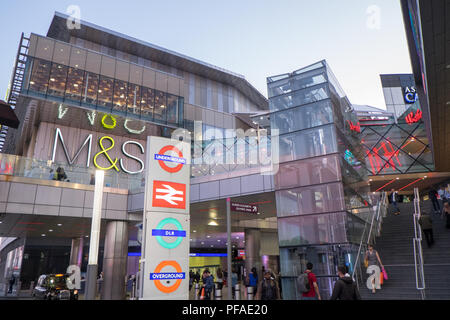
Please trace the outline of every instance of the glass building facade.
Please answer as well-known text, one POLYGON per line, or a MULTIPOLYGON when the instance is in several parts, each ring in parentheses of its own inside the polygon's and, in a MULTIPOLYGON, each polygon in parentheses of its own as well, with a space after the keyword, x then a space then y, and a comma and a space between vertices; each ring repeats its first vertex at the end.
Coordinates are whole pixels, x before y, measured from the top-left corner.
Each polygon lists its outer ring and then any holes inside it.
POLYGON ((295 286, 297 276, 306 270, 306 263, 311 261, 314 265, 313 271, 317 276, 322 297, 326 299, 330 296, 338 265, 347 265, 352 272, 356 253, 364 225, 372 210, 368 196, 367 175, 364 159, 364 151, 360 143, 360 134, 353 129, 358 120, 348 100, 325 60, 288 74, 267 78, 270 111, 271 129, 279 129, 280 157, 280 168, 274 179, 276 197, 281 273, 284 299, 301 299, 301 295, 295 286))

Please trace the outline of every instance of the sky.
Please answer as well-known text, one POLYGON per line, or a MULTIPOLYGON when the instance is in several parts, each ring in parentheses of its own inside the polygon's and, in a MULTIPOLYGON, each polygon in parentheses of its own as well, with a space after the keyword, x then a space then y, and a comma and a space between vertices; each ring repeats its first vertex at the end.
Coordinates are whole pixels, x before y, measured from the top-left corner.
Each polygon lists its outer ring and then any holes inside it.
POLYGON ((21 33, 46 35, 55 10, 67 14, 69 6, 78 5, 83 20, 203 61, 242 75, 267 98, 266 77, 291 72, 323 59, 327 61, 351 103, 386 109, 379 74, 411 73, 411 66, 399 0, 225 0, 129 0, 125 1, 97 0, 40 0, 3 0, 0 21, 2 48, 0 52, 0 99, 4 99, 12 73, 21 33))

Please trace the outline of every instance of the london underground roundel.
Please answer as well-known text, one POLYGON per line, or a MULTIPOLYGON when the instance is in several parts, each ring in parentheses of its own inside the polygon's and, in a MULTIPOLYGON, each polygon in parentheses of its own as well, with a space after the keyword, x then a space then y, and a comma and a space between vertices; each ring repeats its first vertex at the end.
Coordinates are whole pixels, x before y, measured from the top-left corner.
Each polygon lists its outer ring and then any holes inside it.
POLYGON ((177 247, 182 241, 185 236, 186 238, 186 231, 182 227, 181 223, 177 219, 173 218, 167 218, 160 221, 156 228, 152 230, 152 236, 155 236, 159 244, 163 247, 169 249, 173 249, 177 247), (163 228, 169 224, 175 225, 178 230, 168 230, 163 228), (174 237, 177 239, 173 242, 166 241, 163 237, 174 237))
POLYGON ((155 285, 158 290, 164 293, 171 293, 177 290, 181 283, 182 279, 185 279, 185 274, 182 270, 180 265, 176 261, 172 261, 166 260, 158 264, 153 273, 150 273, 150 280, 153 280, 155 285), (168 287, 161 282, 162 281, 169 283, 168 287), (176 272, 170 271, 174 269, 176 272), (171 280, 175 280, 174 284, 171 280), (165 272, 160 272, 164 270, 165 272))
POLYGON ((182 152, 176 147, 171 145, 168 145, 160 149, 159 153, 154 155, 154 159, 157 160, 162 169, 163 169, 167 172, 171 173, 175 173, 179 172, 182 168, 185 163, 186 165, 186 160, 183 156, 182 152), (174 166, 168 166, 167 162, 171 162, 177 164, 174 166), (178 156, 173 156, 166 153, 171 152, 176 154, 178 156))

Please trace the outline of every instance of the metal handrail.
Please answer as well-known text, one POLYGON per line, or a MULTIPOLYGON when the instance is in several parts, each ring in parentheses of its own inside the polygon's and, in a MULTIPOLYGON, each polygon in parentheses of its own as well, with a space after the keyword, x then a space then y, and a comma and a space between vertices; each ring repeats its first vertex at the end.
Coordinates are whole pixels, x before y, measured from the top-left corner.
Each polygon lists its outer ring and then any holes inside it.
POLYGON ((421 296, 423 301, 425 298, 425 288, 426 290, 424 271, 423 256, 421 240, 422 242, 422 233, 421 227, 419 221, 421 215, 420 204, 420 197, 419 193, 418 188, 414 188, 414 216, 413 214, 414 230, 413 246, 414 254, 415 275, 416 281, 416 289, 420 291, 421 296))
POLYGON ((376 212, 373 213, 371 221, 367 238, 367 241, 364 241, 364 237, 367 227, 367 221, 366 221, 363 233, 361 239, 356 260, 355 263, 355 267, 352 274, 352 278, 354 279, 359 289, 359 279, 355 278, 355 274, 360 277, 362 277, 362 273, 360 265, 361 265, 360 259, 361 253, 362 248, 367 244, 375 242, 375 237, 379 235, 381 228, 381 224, 383 219, 386 215, 387 208, 386 203, 386 192, 382 192, 382 196, 377 208, 376 212), (376 231, 373 236, 373 232, 374 226, 376 231), (359 272, 357 273, 358 268, 359 272))

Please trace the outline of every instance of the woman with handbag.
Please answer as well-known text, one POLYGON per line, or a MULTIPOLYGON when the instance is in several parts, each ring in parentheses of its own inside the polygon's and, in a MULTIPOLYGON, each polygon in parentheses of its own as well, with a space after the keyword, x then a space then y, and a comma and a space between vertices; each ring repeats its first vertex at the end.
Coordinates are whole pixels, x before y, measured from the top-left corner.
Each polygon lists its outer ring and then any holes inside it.
MULTIPOLYGON (((375 250, 374 249, 373 245, 369 244, 368 246, 368 250, 366 252, 364 262, 367 267, 370 267, 371 265, 375 265, 381 268, 382 273, 381 271, 380 275, 383 276, 385 272, 384 267, 382 263, 379 255, 377 251, 375 250)), ((375 280, 373 277, 372 282, 372 293, 376 292, 375 284, 375 280)))

